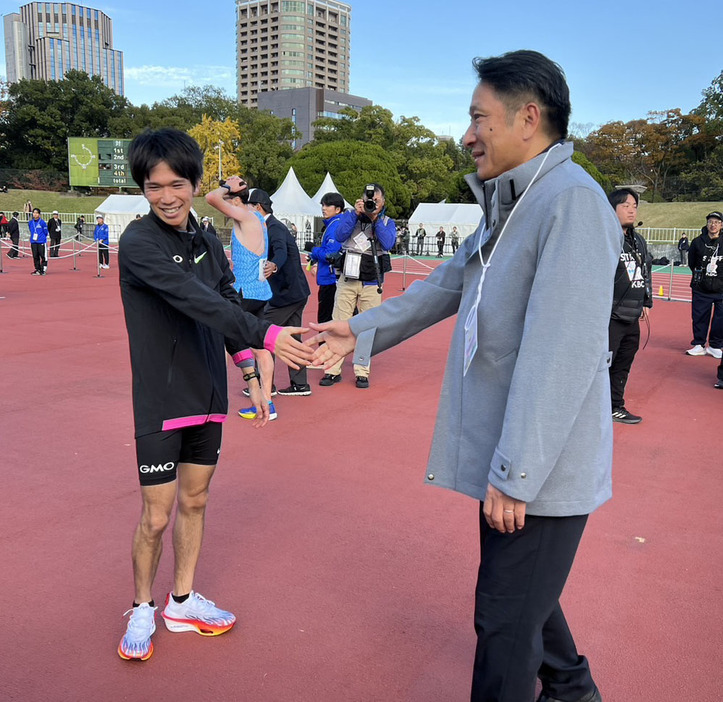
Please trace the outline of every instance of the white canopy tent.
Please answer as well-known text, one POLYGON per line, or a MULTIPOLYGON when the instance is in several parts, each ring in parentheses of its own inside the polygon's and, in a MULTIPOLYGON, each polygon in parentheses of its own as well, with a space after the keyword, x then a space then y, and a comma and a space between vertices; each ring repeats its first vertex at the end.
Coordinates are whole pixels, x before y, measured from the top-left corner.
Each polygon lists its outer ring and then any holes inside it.
POLYGON ((408 224, 411 238, 410 247, 415 247, 414 235, 421 222, 423 225, 428 237, 433 237, 441 226, 445 229, 448 241, 452 227, 456 226, 459 233, 460 242, 469 235, 474 233, 483 215, 481 207, 477 204, 440 202, 442 203, 420 203, 411 215, 408 224))
POLYGON ((274 215, 291 229, 292 223, 296 227, 300 236, 300 242, 306 239, 311 239, 311 232, 313 231, 314 217, 321 217, 320 207, 316 204, 312 200, 302 188, 292 167, 290 167, 283 182, 276 192, 271 195, 272 204, 274 215))
MULTIPOLYGON (((135 219, 137 214, 144 215, 148 213, 150 209, 148 202, 143 195, 132 195, 112 194, 95 209, 94 216, 102 215, 109 228, 109 236, 111 241, 117 241, 128 224, 135 219)), ((95 222, 86 224, 95 225, 95 222)))
MULTIPOLYGON (((315 203, 320 213, 321 200, 323 196, 328 193, 340 193, 333 181, 331 174, 327 171, 325 178, 317 192, 311 199, 315 203)), ((344 199, 344 204, 346 209, 352 209, 352 205, 350 204, 344 199)))

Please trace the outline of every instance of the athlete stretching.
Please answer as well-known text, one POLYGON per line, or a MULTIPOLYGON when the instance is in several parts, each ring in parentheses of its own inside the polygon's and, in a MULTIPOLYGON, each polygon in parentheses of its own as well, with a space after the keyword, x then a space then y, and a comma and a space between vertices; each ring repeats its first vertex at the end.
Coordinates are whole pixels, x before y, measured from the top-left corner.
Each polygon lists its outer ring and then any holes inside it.
POLYGON ((193 591, 194 574, 201 547, 209 485, 220 453, 222 423, 228 409, 225 347, 244 374, 253 403, 260 409, 254 426, 263 426, 269 419, 268 404, 261 391, 250 347, 268 349, 293 368, 308 363, 313 351, 290 335, 305 330, 272 326, 241 309, 227 258, 219 239, 202 231, 190 212, 202 175, 203 154, 189 135, 171 128, 140 134, 131 144, 129 154, 131 173, 150 204, 151 213, 128 225, 119 243, 120 284, 130 347, 137 460, 143 507, 132 545, 135 596, 126 631, 117 650, 123 659, 146 660, 152 655, 156 608, 151 591, 162 550, 162 536, 169 523, 174 502, 178 504, 173 529, 174 585, 161 614, 169 631, 195 631, 208 637, 226 632, 235 624, 235 616, 193 591))

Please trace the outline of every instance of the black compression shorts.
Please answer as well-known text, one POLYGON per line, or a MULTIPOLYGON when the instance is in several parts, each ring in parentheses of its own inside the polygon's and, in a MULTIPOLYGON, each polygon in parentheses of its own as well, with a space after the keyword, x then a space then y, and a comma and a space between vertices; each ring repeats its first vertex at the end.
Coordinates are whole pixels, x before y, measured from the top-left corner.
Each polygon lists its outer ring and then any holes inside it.
POLYGON ((178 463, 187 463, 208 466, 216 465, 220 451, 222 432, 222 424, 217 422, 208 422, 204 424, 178 429, 158 432, 136 438, 136 451, 140 485, 145 486, 162 484, 176 480, 178 463))

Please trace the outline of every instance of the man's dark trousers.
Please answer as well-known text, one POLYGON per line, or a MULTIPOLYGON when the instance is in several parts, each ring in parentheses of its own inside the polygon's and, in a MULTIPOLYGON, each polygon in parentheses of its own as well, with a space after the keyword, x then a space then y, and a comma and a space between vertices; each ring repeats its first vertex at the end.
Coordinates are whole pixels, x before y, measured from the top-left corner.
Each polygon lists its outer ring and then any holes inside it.
POLYGON ((577 700, 594 690, 594 685, 586 658, 579 655, 559 603, 560 598, 587 520, 587 515, 560 517, 526 516, 524 528, 511 534, 498 532, 487 525, 481 503, 480 508, 481 561, 476 591, 475 624, 478 640, 475 658, 471 698, 472 702, 521 702, 534 699, 536 679, 540 678, 545 692, 554 699, 577 700))
MULTIPOLYGON (((302 327, 302 314, 307 302, 307 298, 299 302, 282 307, 274 307, 267 305, 264 314, 264 318, 268 321, 280 326, 302 327)), ((307 385, 307 370, 304 365, 298 370, 288 367, 291 385, 307 385)), ((301 341, 300 334, 293 336, 301 341)))
POLYGON ((611 403, 613 412, 624 406, 624 392, 634 358, 639 347, 640 333, 639 320, 637 319, 632 322, 627 322, 615 319, 611 319, 609 327, 609 350, 613 354, 609 372, 611 391, 611 403))
POLYGON ((336 284, 331 284, 327 285, 319 285, 318 290, 318 299, 317 322, 320 323, 331 321, 333 312, 336 289, 336 284))
POLYGON ((693 336, 692 344, 705 346, 708 338, 711 347, 718 348, 723 348, 723 295, 711 295, 693 290, 691 308, 693 336), (713 317, 711 323, 711 307, 713 307, 713 317))
POLYGON ((46 253, 45 254, 46 245, 38 243, 31 243, 31 248, 35 269, 38 272, 43 273, 44 269, 47 264, 46 253))

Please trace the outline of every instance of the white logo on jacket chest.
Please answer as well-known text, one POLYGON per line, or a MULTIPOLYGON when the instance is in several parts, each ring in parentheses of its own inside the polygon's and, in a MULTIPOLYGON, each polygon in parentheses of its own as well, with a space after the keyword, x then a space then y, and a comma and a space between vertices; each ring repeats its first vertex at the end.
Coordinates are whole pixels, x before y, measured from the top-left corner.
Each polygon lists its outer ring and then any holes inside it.
POLYGON ((173 259, 176 263, 180 263, 179 264, 183 262, 183 257, 179 255, 175 255, 174 257, 173 255, 173 259))

